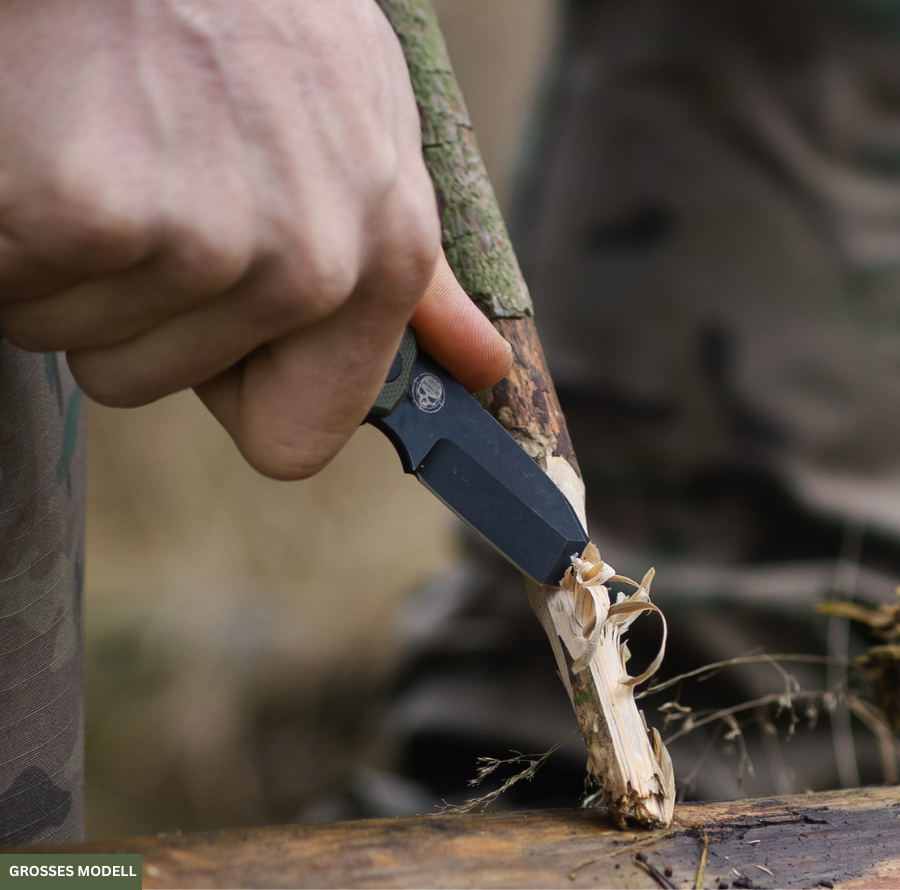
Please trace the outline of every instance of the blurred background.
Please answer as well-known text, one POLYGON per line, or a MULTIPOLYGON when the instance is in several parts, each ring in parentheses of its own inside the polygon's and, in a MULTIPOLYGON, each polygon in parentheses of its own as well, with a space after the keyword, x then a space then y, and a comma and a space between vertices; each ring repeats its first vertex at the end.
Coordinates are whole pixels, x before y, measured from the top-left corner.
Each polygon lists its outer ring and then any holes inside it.
MULTIPOLYGON (((872 642, 864 626, 814 612, 828 598, 890 605, 900 576, 900 3, 892 0, 733 0, 439 0, 435 4, 490 172, 536 302, 538 323, 584 472, 593 538, 616 569, 635 578, 655 564, 654 598, 670 620, 670 643, 660 679, 753 652, 757 659, 642 701, 648 720, 671 735, 683 730, 685 710, 715 718, 671 743, 680 794, 699 799, 786 793, 895 778, 895 759, 861 672, 843 667, 872 642), (778 667, 757 658, 760 651, 806 656, 778 667), (715 711, 752 703, 721 718, 715 711)), ((402 469, 382 435, 363 427, 329 469, 305 483, 276 483, 255 475, 190 393, 127 412, 89 406, 86 716, 88 838, 93 839, 181 830, 422 813, 469 796, 478 757, 543 752, 576 728, 546 642, 515 574, 466 534, 456 519, 402 469)), ((583 792, 586 752, 576 737, 554 755, 531 782, 515 786, 497 806, 576 805, 583 792)), ((635 662, 652 656, 659 628, 636 624, 635 662)))

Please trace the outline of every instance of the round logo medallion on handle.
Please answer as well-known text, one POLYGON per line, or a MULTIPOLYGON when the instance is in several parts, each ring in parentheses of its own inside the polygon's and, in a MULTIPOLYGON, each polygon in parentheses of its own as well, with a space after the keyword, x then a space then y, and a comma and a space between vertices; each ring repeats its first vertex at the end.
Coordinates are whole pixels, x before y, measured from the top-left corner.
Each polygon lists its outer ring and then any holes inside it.
POLYGON ((439 378, 432 374, 426 373, 420 375, 414 379, 411 389, 411 393, 415 404, 422 411, 428 413, 435 413, 443 407, 445 400, 445 393, 443 385, 439 378))

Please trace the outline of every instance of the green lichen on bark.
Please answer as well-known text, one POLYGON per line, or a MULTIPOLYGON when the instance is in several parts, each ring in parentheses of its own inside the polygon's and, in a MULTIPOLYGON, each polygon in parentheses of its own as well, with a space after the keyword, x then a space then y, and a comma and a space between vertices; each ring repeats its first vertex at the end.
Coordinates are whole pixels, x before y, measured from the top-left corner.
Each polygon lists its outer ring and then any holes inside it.
POLYGON ((491 319, 525 317, 533 314, 531 299, 517 262, 496 198, 485 169, 461 92, 455 78, 436 16, 428 0, 378 0, 399 38, 408 64, 422 122, 423 151, 437 194, 443 232, 443 245, 449 264, 466 292, 491 319))

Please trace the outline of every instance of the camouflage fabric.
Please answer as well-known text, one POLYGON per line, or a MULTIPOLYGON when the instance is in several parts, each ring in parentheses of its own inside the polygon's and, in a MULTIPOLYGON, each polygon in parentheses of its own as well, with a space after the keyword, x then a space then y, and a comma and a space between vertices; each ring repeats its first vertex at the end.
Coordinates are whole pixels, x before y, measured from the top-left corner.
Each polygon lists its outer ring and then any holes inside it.
POLYGON ((45 844, 83 839, 82 608, 84 482, 81 396, 62 357, 24 353, 0 338, 0 845, 45 844))
POLYGON ((898 3, 657 0, 572 4, 568 41, 528 206, 519 223, 519 245, 553 372, 576 424, 580 414, 610 434, 586 436, 575 446, 596 491, 675 486, 714 467, 755 467, 787 481, 808 504, 900 531, 900 32, 898 3))

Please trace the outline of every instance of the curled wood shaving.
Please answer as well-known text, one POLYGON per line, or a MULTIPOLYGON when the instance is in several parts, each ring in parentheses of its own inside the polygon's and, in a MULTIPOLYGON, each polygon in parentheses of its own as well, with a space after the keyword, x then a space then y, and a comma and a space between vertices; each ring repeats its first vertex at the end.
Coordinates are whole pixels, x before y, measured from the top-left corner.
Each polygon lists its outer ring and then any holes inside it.
POLYGON ((582 557, 572 557, 572 567, 567 573, 563 585, 572 589, 576 596, 576 601, 586 593, 593 607, 593 614, 584 608, 585 603, 581 603, 585 634, 588 638, 584 652, 572 664, 573 673, 578 674, 587 668, 596 652, 604 633, 615 633, 621 664, 621 674, 617 679, 620 684, 632 687, 646 681, 656 673, 664 658, 667 639, 667 623, 660 609, 649 601, 649 589, 656 571, 651 567, 640 583, 618 573, 603 560, 593 544, 589 544, 582 557), (658 653, 646 670, 637 676, 628 675, 626 664, 631 657, 627 644, 618 640, 618 636, 628 629, 635 619, 643 612, 656 612, 663 623, 663 635, 658 653), (618 582, 630 585, 637 589, 630 597, 620 592, 615 603, 611 603, 609 582, 618 582))

